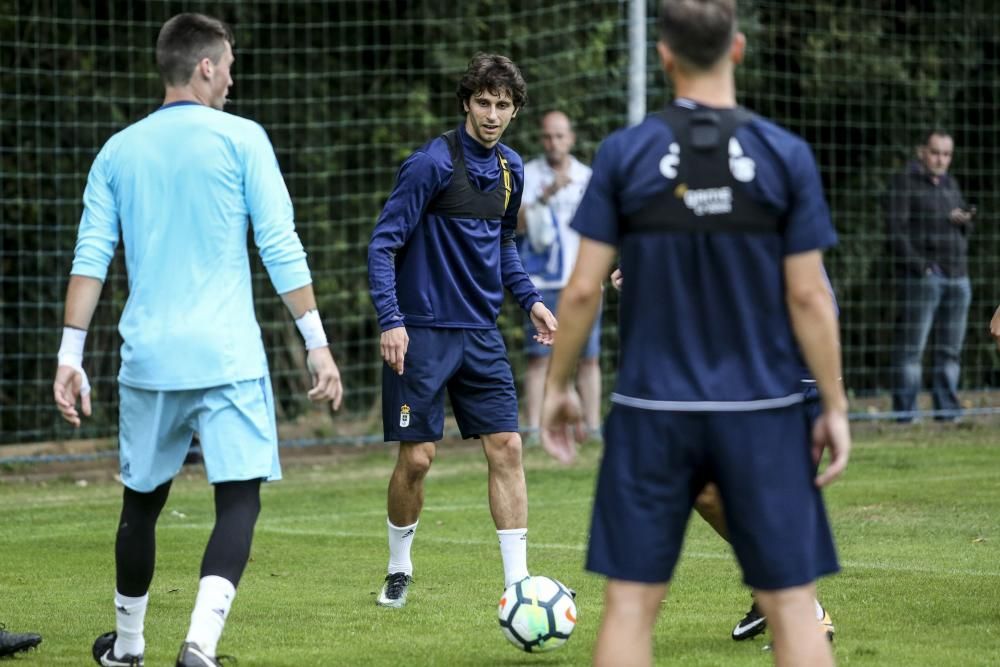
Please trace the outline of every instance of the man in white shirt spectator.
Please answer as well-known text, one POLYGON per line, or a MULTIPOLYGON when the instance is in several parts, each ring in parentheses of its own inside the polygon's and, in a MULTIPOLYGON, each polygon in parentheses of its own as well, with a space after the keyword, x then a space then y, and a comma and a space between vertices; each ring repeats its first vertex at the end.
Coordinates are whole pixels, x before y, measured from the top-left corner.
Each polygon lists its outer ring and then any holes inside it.
MULTIPOLYGON (((519 214, 520 251, 525 268, 541 295, 545 304, 554 312, 557 307, 559 293, 566 284, 574 266, 579 246, 579 234, 569 226, 589 181, 592 170, 570 154, 576 141, 571 122, 565 112, 552 110, 542 116, 540 124, 540 138, 544 154, 526 163, 522 203, 519 214)), ((592 433, 600 429, 601 376, 599 362, 600 340, 600 318, 597 319, 577 366, 577 388, 581 398, 587 427, 592 433)), ((539 427, 544 381, 549 361, 550 348, 535 342, 531 334, 525 336, 528 361, 525 382, 525 415, 528 427, 534 435, 539 427)))

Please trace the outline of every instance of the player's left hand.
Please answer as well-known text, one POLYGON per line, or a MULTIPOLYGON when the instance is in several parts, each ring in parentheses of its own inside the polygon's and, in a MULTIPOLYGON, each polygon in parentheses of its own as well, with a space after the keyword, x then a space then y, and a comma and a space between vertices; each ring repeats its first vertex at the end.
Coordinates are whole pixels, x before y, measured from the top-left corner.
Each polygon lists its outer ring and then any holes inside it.
POLYGON ((533 338, 542 345, 551 345, 553 341, 558 325, 556 318, 551 312, 541 301, 534 303, 530 312, 531 320, 536 329, 537 333, 533 338))
POLYGON ((543 447, 552 457, 564 464, 572 464, 577 454, 577 443, 582 443, 586 438, 586 427, 579 395, 571 386, 564 389, 554 389, 550 386, 546 386, 542 407, 540 436, 543 447))
POLYGON ((847 467, 851 446, 851 438, 846 411, 838 411, 826 410, 817 420, 813 429, 813 443, 812 452, 814 464, 819 465, 824 449, 830 450, 830 461, 825 470, 815 478, 815 485, 821 488, 831 483, 841 475, 847 467))
POLYGON ((91 416, 91 388, 86 373, 83 369, 67 365, 59 365, 57 371, 53 385, 53 392, 54 400, 64 420, 72 424, 75 428, 79 428, 81 424, 81 418, 76 406, 79 399, 82 414, 87 417, 91 416))
POLYGON ((307 364, 312 379, 313 385, 307 395, 310 400, 317 403, 329 401, 334 412, 340 408, 343 392, 339 370, 328 346, 316 348, 308 351, 307 364))

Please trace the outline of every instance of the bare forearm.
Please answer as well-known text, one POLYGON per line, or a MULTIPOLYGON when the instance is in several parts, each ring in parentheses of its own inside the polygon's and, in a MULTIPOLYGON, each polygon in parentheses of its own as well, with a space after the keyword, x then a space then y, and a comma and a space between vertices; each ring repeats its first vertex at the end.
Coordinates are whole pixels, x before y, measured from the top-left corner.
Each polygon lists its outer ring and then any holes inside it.
POLYGON ((810 371, 817 382, 825 408, 830 410, 846 411, 847 401, 841 381, 842 370, 838 323, 831 296, 826 289, 819 288, 806 295, 788 299, 788 305, 790 317, 796 338, 810 371))
POLYGON ((86 331, 89 327, 98 303, 103 286, 103 282, 95 278, 77 275, 71 275, 67 289, 64 313, 64 326, 86 331))
POLYGON ((308 311, 317 309, 317 306, 312 285, 310 284, 282 294, 280 295, 282 300, 294 319, 299 319, 302 315, 308 311))

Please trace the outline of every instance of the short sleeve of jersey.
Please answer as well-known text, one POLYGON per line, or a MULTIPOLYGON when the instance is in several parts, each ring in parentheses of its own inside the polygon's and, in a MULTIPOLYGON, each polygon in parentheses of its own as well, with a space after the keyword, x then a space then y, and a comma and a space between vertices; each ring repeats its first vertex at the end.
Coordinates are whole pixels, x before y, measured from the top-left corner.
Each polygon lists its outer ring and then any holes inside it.
POLYGON ((784 240, 784 255, 790 255, 832 247, 837 244, 837 236, 832 223, 829 209, 824 196, 820 175, 812 152, 807 144, 801 140, 796 142, 789 156, 788 173, 791 180, 789 196, 789 205, 784 240))
POLYGON ((619 240, 619 220, 620 210, 616 187, 617 171, 620 167, 617 144, 622 134, 614 133, 600 147, 594 159, 590 181, 570 226, 584 237, 610 245, 617 245, 619 240))

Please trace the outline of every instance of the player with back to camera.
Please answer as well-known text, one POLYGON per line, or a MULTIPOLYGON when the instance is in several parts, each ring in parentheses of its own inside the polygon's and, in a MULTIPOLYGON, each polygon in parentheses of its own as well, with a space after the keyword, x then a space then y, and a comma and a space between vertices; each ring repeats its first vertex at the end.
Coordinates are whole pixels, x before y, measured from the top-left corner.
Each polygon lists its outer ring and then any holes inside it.
POLYGON ((196 431, 200 438, 208 481, 214 485, 216 521, 201 564, 201 576, 190 627, 175 664, 182 667, 217 665, 216 648, 247 561, 260 504, 260 481, 280 479, 274 404, 263 344, 254 311, 247 243, 248 223, 271 280, 304 337, 313 385, 308 398, 338 408, 343 390, 318 312, 305 253, 294 228, 292 205, 270 142, 260 124, 222 112, 232 80, 233 35, 222 21, 199 14, 179 14, 163 24, 156 44, 156 61, 166 92, 161 108, 108 139, 90 170, 66 302, 63 337, 53 395, 63 418, 76 427, 91 413, 90 387, 82 365, 84 342, 120 234, 124 245, 129 295, 118 327, 123 339, 120 377, 120 471, 125 490, 116 540, 116 630, 96 638, 92 649, 95 662, 106 667, 144 665, 144 622, 155 563, 155 525, 196 431))
POLYGON ((742 60, 746 38, 736 30, 734 0, 661 0, 659 16, 658 58, 675 86, 675 101, 637 126, 611 134, 598 151, 590 184, 572 225, 583 237, 575 271, 561 297, 560 323, 543 404, 543 445, 556 459, 572 462, 582 429, 580 405, 568 378, 600 303, 601 287, 619 252, 625 280, 621 296, 619 373, 605 430, 605 447, 596 492, 586 567, 607 577, 604 613, 593 660, 598 665, 652 665, 652 630, 675 566, 694 499, 709 480, 718 485, 733 550, 773 633, 775 662, 780 665, 832 665, 832 652, 815 619, 815 578, 839 569, 820 491, 846 468, 850 447, 846 397, 840 382, 840 355, 836 316, 823 268, 822 250, 837 242, 815 161, 805 141, 736 105, 734 66, 742 60), (801 404, 799 349, 817 382, 823 405, 810 443, 801 404), (813 465, 826 447, 833 455, 827 469, 814 478, 813 465))
POLYGON ((533 320, 539 342, 550 344, 557 323, 523 269, 514 238, 523 187, 523 160, 499 139, 526 100, 526 87, 518 66, 505 56, 481 53, 473 57, 459 83, 457 93, 465 120, 456 128, 426 143, 402 163, 393 189, 373 230, 368 257, 370 291, 381 329, 383 426, 385 441, 399 441, 398 457, 388 488, 387 513, 389 552, 387 574, 376 601, 382 607, 404 607, 414 572, 410 550, 424 500, 424 482, 444 433, 444 392, 448 393, 462 437, 480 437, 488 465, 488 500, 500 544, 505 587, 529 575, 526 562, 527 500, 514 380, 502 337, 496 325, 505 286, 533 320))
MULTIPOLYGON (((695 498, 694 508, 698 513, 725 541, 729 542, 729 534, 726 525, 722 501, 716 484, 708 482, 695 498)), ((766 616, 762 614, 757 603, 753 601, 750 609, 732 630, 731 636, 736 642, 751 639, 765 632, 767 628, 766 616)), ((807 432, 811 432, 816 420, 822 412, 822 406, 815 382, 806 369, 805 376, 801 381, 803 396, 803 406, 807 427, 807 432)), ((817 599, 815 603, 815 611, 820 631, 824 633, 831 642, 834 638, 835 628, 829 613, 817 599)), ((616 290, 620 290, 625 279, 619 267, 611 274, 611 281, 616 290)))

